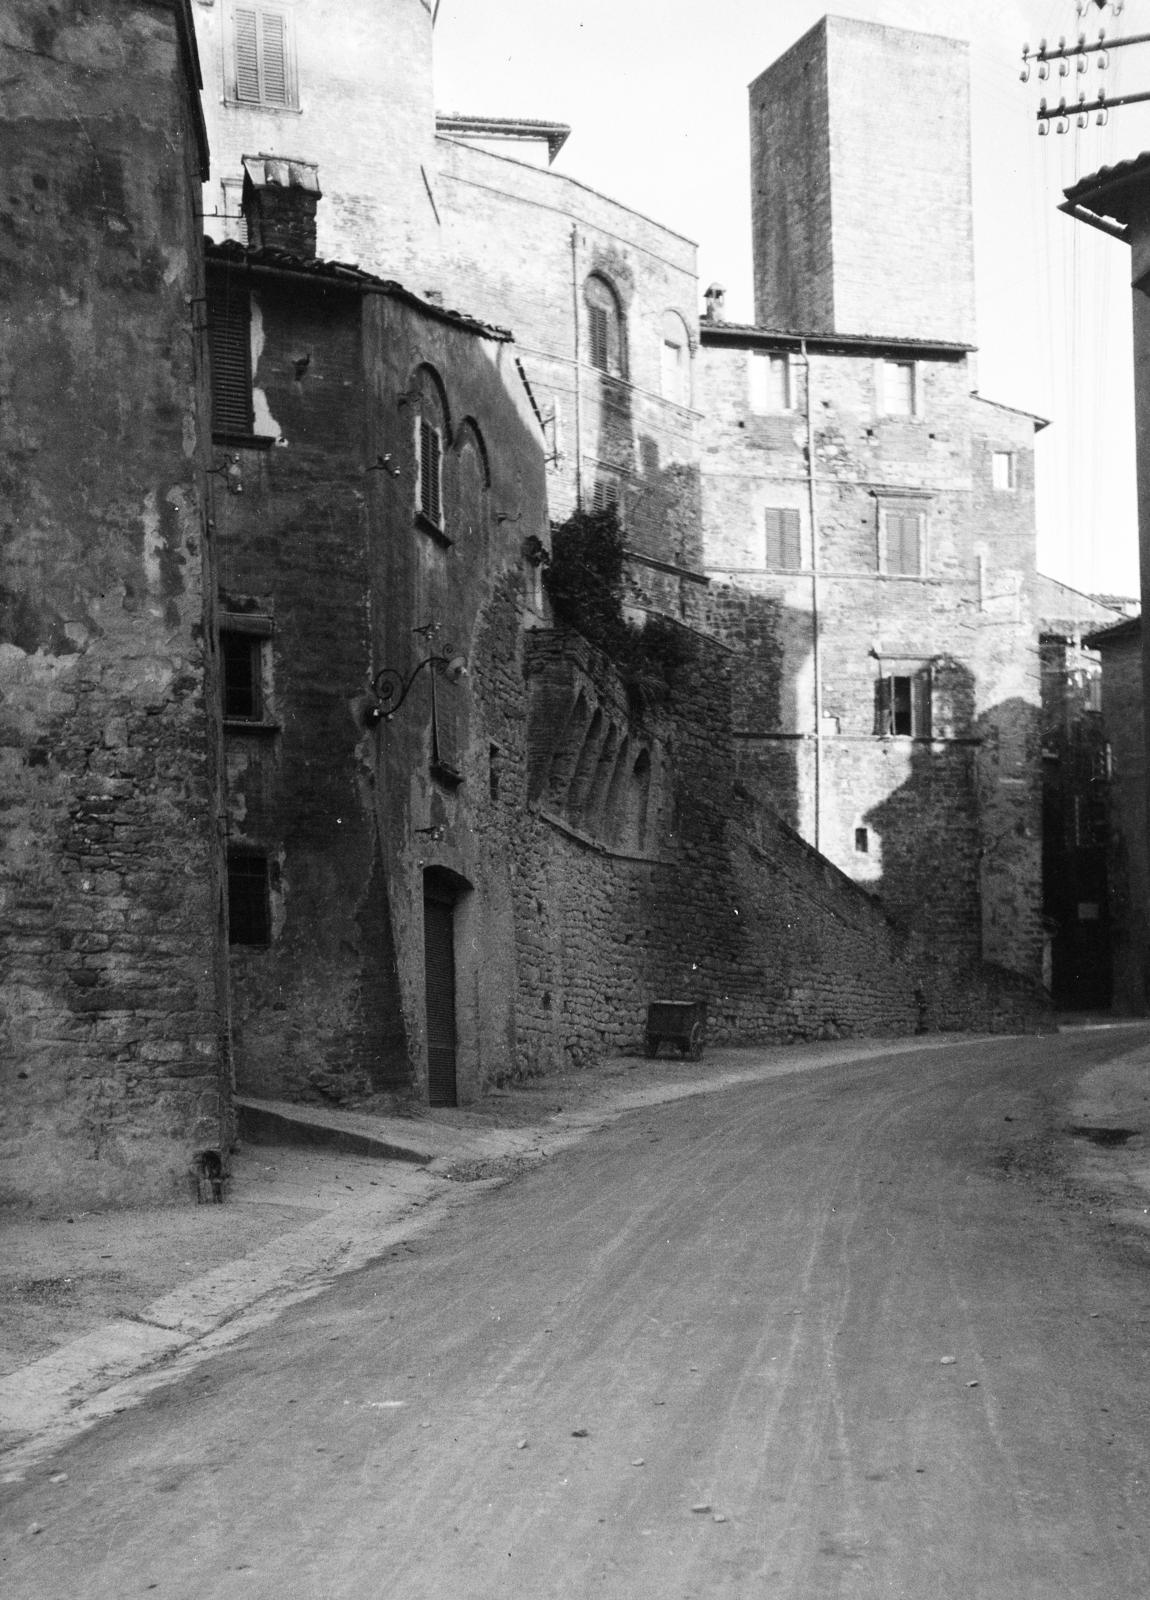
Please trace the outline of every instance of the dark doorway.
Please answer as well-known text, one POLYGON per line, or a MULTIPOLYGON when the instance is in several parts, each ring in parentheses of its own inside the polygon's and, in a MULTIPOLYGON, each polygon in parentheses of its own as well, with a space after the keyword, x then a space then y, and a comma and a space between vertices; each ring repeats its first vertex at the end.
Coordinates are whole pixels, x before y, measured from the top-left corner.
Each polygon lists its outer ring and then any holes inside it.
POLYGON ((456 894, 450 887, 428 876, 424 884, 424 926, 425 984, 430 1105, 453 1106, 457 1104, 456 1061, 457 1034, 456 1027, 454 933, 456 894))

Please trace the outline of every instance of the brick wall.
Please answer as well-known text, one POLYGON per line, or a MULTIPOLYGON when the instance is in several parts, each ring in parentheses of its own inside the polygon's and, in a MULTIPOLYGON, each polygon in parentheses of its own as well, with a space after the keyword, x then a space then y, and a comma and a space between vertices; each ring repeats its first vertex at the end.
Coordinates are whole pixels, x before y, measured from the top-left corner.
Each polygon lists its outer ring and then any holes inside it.
POLYGON ((13 420, 0 447, 6 492, 0 573, 0 759, 4 768, 0 855, 4 976, 0 991, 0 1037, 5 1115, 0 1141, 5 1199, 56 1208, 194 1196, 193 1156, 227 1138, 226 1027, 218 948, 217 749, 208 534, 203 510, 202 347, 192 318, 204 295, 195 205, 201 175, 191 63, 179 8, 93 3, 82 9, 18 0, 7 8, 7 115, 0 127, 8 217, 0 265, 7 291, 7 358, 0 407, 13 420))

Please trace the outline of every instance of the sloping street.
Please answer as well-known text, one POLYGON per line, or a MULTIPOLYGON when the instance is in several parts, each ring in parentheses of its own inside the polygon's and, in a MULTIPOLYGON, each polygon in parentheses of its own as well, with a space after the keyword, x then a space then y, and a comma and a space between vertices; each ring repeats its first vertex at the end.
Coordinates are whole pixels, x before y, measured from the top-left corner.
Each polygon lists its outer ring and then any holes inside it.
POLYGON ((922 1600, 1142 1600, 1150 1590, 1150 1237, 1076 1176, 1069 1108, 1082 1073, 1142 1042, 1119 1030, 953 1044, 820 1069, 635 1112, 505 1186, 476 1189, 473 1204, 81 1439, 4 1497, 0 1586, 8 1600, 223 1594, 255 1600, 475 1600, 553 1597, 922 1600))

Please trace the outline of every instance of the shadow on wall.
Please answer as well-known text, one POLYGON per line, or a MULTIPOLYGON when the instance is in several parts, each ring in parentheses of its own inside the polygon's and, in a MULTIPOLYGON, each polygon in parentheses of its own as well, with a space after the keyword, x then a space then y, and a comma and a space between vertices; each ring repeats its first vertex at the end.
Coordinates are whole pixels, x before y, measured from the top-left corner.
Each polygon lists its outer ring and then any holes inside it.
POLYGON ((907 776, 864 817, 881 862, 869 885, 892 915, 924 941, 931 957, 967 961, 983 959, 1038 978, 1042 947, 1039 895, 1040 817, 1036 776, 1039 714, 1037 706, 1014 697, 973 718, 973 681, 967 669, 951 659, 934 663, 936 721, 930 736, 876 731, 888 761, 910 762, 907 776))

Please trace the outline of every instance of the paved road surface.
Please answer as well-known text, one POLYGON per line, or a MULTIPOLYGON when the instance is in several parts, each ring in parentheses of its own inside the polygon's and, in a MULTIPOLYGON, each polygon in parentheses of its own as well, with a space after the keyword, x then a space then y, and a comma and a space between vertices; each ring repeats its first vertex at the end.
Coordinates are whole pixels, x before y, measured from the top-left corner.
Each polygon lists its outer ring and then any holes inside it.
POLYGON ((752 1600, 1146 1600, 1150 1593, 1150 1257, 1086 1199, 1063 1196, 1054 1181, 1049 1133, 1076 1071, 1124 1048, 1119 1033, 962 1046, 833 1068, 638 1112, 506 1188, 484 1192, 445 1229, 395 1252, 66 1450, 36 1482, 1 1498, 4 1600, 123 1600, 129 1596, 279 1600, 752 1600))

